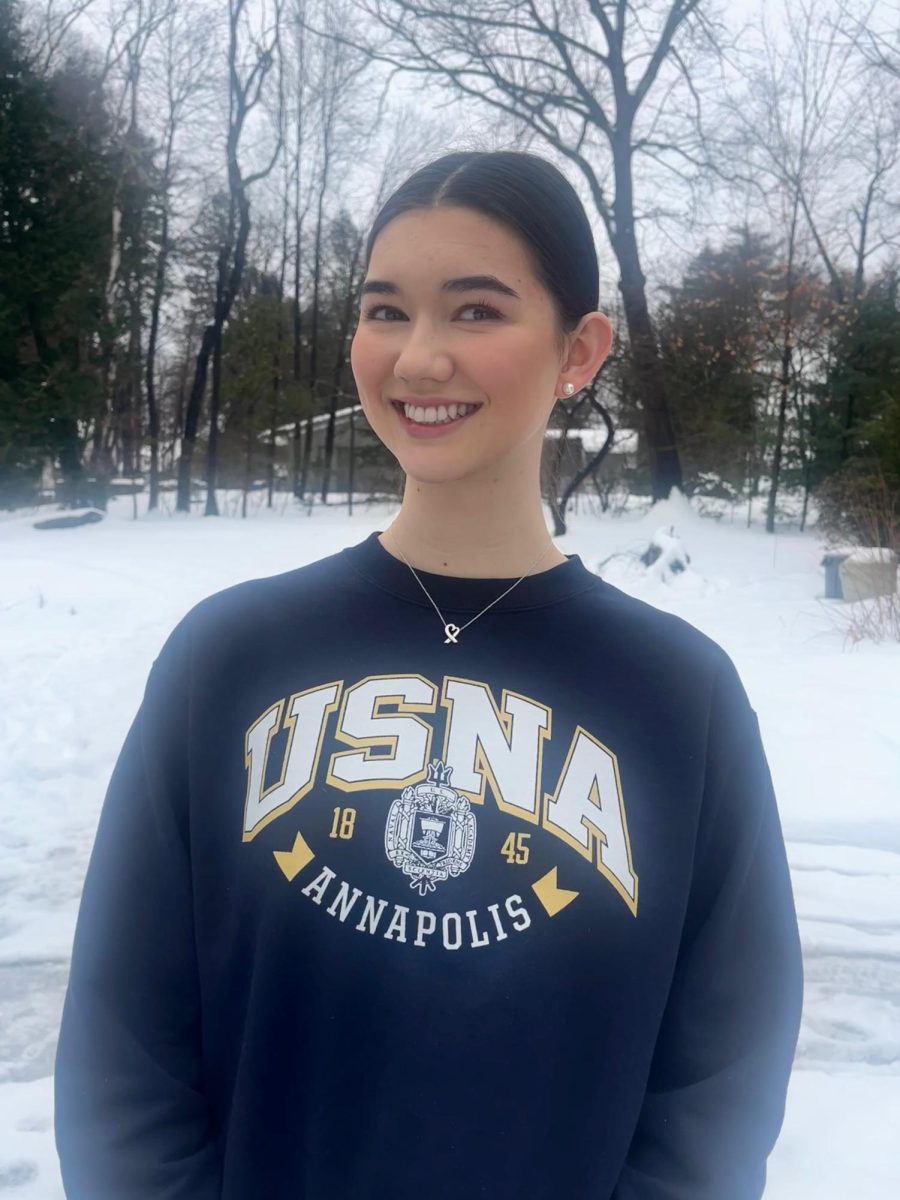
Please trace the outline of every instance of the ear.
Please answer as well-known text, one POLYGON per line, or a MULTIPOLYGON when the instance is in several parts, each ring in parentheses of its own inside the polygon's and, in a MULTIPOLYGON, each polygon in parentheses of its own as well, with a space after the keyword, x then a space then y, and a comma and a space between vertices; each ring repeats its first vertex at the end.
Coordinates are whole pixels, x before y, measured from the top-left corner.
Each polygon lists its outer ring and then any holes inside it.
POLYGON ((613 328, 607 317, 599 312, 590 312, 583 317, 574 331, 568 335, 566 357, 561 368, 557 391, 561 393, 568 382, 574 386, 573 394, 581 390, 594 378, 610 352, 613 336, 613 328))

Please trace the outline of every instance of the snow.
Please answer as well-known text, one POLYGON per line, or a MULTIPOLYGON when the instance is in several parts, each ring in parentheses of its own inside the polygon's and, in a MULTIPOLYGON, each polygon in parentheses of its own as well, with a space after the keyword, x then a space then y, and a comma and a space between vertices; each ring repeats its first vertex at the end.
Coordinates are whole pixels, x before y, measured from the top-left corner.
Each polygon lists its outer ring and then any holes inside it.
MULTIPOLYGON (((605 426, 572 427, 566 433, 567 440, 572 443, 579 440, 585 453, 595 453, 605 446, 609 435, 605 426)), ((626 429, 615 429, 611 451, 619 455, 634 455, 638 447, 638 432, 626 429)), ((546 439, 557 440, 563 435, 563 429, 550 427, 546 431, 546 439)))
MULTIPOLYGON (((556 542, 618 587, 688 620, 716 639, 735 660, 760 721, 780 805, 801 925, 806 975, 805 1013, 782 1135, 770 1161, 766 1200, 876 1200, 895 1194, 900 1169, 900 852, 900 645, 848 642, 844 603, 824 600, 823 539, 791 528, 768 536, 757 522, 746 528, 746 509, 705 501, 703 518, 678 494, 654 507, 639 504, 617 517, 582 510, 572 517, 570 533, 556 542), (691 559, 679 573, 647 570, 638 559, 657 530, 672 531, 691 559)), ((133 520, 133 497, 116 498, 105 521, 79 528, 36 531, 32 521, 49 513, 0 514, 0 1106, 0 1186, 23 1200, 62 1200, 51 1125, 53 1052, 80 889, 108 776, 141 696, 149 666, 174 623, 201 597, 239 580, 287 570, 361 540, 390 522, 393 507, 356 505, 353 519, 336 506, 295 512, 283 501, 269 514, 256 494, 249 519, 186 517, 162 513, 133 520)), ((239 513, 235 497, 223 497, 222 512, 239 513)))
POLYGON ((896 562, 896 555, 891 549, 882 547, 869 547, 854 550, 848 557, 847 561, 854 563, 869 563, 876 562, 889 564, 896 562))
POLYGON ((663 526, 654 533, 650 540, 648 548, 641 557, 641 561, 647 568, 649 578, 668 583, 674 575, 685 570, 691 559, 680 539, 674 535, 674 526, 663 526))

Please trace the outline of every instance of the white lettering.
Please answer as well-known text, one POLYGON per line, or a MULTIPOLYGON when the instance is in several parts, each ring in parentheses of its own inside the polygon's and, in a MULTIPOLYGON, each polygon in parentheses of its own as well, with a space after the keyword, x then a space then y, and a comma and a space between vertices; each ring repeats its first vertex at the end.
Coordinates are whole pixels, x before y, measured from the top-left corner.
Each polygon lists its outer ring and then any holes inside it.
POLYGON ((280 724, 284 705, 283 700, 262 714, 245 734, 245 764, 247 776, 244 817, 244 840, 249 840, 267 824, 290 809, 311 790, 317 769, 328 714, 335 711, 340 684, 333 683, 291 696, 287 703, 287 715, 283 722, 289 733, 280 779, 264 790, 271 742, 280 724))
POLYGON ((423 934, 431 935, 435 931, 437 922, 435 914, 427 911, 417 910, 417 934, 414 942, 414 946, 421 947, 425 945, 423 934))
POLYGON ((371 896, 367 895, 363 914, 355 929, 361 932, 367 932, 375 935, 383 911, 387 904, 386 900, 377 900, 377 913, 375 909, 376 900, 371 896))
POLYGON ((330 883, 336 876, 335 872, 324 866, 316 877, 311 882, 301 889, 303 893, 311 898, 316 904, 320 905, 325 891, 330 883))
POLYGON ((444 915, 442 922, 443 938, 443 943, 446 948, 450 950, 458 950, 462 944, 462 933, 460 916, 456 913, 449 912, 444 915), (452 936, 449 930, 451 925, 455 926, 452 936))
POLYGON ((509 935, 504 930, 500 919, 498 905, 496 904, 490 904, 487 911, 491 912, 497 931, 497 941, 505 940, 509 935))
POLYGON ((395 905, 395 911, 390 923, 384 934, 385 939, 393 940, 396 935, 396 940, 402 943, 406 943, 406 918, 410 908, 403 906, 395 905))
POLYGON ((579 727, 574 738, 555 795, 547 797, 543 825, 590 861, 595 861, 598 868, 616 888, 634 914, 637 906, 637 879, 631 867, 631 853, 616 757, 585 730, 579 727))
POLYGON ((434 713, 437 688, 421 676, 388 676, 363 679, 344 693, 335 738, 356 748, 332 755, 328 773, 328 782, 344 790, 355 790, 366 785, 386 786, 413 781, 428 760, 433 733, 431 726, 415 713, 434 713), (384 705, 395 706, 396 712, 380 712, 384 705), (375 747, 387 748, 387 753, 372 754, 375 747))
POLYGON ((343 924, 353 907, 356 901, 362 893, 357 887, 352 888, 352 896, 348 899, 350 891, 349 885, 342 880, 337 894, 328 909, 329 913, 334 916, 339 905, 341 910, 339 915, 339 919, 343 924))
POLYGON ((441 701, 450 710, 444 760, 454 765, 453 786, 483 803, 489 780, 500 809, 536 823, 539 818, 542 749, 545 739, 549 737, 551 717, 547 707, 504 689, 502 693, 502 712, 498 710, 491 691, 486 684, 446 677, 441 701))
POLYGON ((528 928, 531 924, 531 918, 527 911, 522 904, 521 896, 515 895, 507 898, 504 904, 509 915, 513 920, 514 927, 520 931, 528 928))
POLYGON ((478 930, 475 918, 477 914, 477 910, 468 910, 465 914, 469 922, 472 938, 471 944, 473 948, 477 948, 489 945, 490 939, 487 934, 481 935, 478 930))

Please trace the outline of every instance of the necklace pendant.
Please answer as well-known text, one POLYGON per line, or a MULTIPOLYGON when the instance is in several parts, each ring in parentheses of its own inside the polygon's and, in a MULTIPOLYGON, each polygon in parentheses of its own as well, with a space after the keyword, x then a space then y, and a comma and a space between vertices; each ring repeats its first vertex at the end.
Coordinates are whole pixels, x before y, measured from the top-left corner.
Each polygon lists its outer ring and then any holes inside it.
POLYGON ((456 645, 460 631, 459 627, 451 623, 447 623, 444 627, 444 631, 446 635, 444 644, 453 643, 456 645))

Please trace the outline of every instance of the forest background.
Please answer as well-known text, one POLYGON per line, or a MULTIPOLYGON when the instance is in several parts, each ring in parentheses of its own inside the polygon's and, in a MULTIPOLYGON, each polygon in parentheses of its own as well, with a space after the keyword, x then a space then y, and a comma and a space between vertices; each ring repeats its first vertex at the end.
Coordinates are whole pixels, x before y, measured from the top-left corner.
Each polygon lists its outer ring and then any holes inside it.
POLYGON ((615 323, 616 345, 593 390, 556 407, 543 482, 561 533, 572 492, 592 488, 606 510, 637 494, 661 500, 676 485, 688 494, 765 505, 766 527, 817 517, 836 538, 900 549, 900 46, 896 6, 860 0, 739 5, 699 0, 514 0, 443 3, 380 0, 4 0, 0 8, 0 508, 46 503, 104 508, 111 493, 147 491, 147 508, 217 515, 217 487, 263 495, 266 503, 353 502, 354 495, 400 496, 403 476, 360 420, 349 360, 368 225, 383 200, 410 170, 447 149, 516 147, 552 157, 579 188, 595 228, 602 264, 601 305, 615 323), (337 450, 349 424, 350 449, 340 470, 337 450))

